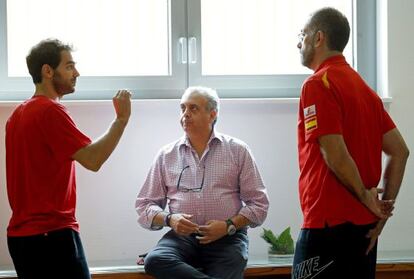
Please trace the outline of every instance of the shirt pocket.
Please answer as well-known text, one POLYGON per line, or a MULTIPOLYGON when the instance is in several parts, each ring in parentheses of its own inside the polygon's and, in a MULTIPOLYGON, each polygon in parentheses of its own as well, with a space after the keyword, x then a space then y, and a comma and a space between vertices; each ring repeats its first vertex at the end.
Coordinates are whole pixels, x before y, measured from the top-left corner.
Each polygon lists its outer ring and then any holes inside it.
POLYGON ((182 169, 175 166, 174 167, 170 167, 165 169, 165 176, 164 174, 165 181, 165 185, 168 190, 168 192, 172 192, 170 191, 176 192, 177 188, 177 185, 181 171, 181 170, 182 169))

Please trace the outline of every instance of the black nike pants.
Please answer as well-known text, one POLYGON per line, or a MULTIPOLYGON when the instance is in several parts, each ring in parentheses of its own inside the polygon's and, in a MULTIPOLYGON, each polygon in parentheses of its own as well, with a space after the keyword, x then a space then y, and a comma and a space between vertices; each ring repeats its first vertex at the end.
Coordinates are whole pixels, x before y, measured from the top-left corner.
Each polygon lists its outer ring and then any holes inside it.
POLYGON ((326 278, 333 279, 374 279, 375 275, 377 251, 377 244, 366 256, 366 251, 370 241, 366 236, 369 230, 373 228, 376 224, 362 225, 356 225, 349 223, 345 223, 339 225, 317 229, 301 229, 296 245, 292 271, 292 279, 322 279, 326 278))

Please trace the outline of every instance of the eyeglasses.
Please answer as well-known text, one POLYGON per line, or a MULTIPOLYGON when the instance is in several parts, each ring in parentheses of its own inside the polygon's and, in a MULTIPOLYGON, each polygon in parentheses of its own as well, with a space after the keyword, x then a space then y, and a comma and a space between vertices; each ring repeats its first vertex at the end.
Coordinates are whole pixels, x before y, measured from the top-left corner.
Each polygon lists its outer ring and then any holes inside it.
POLYGON ((302 43, 306 35, 302 30, 297 36, 298 36, 298 40, 302 43))
POLYGON ((190 166, 188 165, 181 170, 178 180, 177 185, 177 191, 186 192, 200 192, 202 189, 204 185, 205 165, 204 167, 203 165, 203 174, 201 184, 199 187, 195 188, 188 188, 180 184, 182 179, 183 174, 185 170, 190 168, 190 166))
POLYGON ((313 31, 309 30, 306 32, 302 31, 297 35, 298 37, 298 41, 299 39, 300 43, 304 43, 303 42, 306 36, 313 36, 318 32, 322 30, 313 31))

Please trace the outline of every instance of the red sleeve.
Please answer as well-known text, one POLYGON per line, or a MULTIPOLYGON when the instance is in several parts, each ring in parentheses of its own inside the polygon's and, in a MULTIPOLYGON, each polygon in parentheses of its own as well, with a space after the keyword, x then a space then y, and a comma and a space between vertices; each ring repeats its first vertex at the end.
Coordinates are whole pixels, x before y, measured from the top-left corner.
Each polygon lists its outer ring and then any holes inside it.
POLYGON ((314 140, 323 135, 332 134, 342 134, 342 112, 341 107, 336 98, 332 90, 326 87, 322 81, 314 80, 310 80, 303 85, 301 97, 301 107, 302 111, 300 112, 304 124, 305 138, 306 142, 314 140))
POLYGON ((90 138, 83 134, 76 126, 73 120, 68 113, 65 107, 59 104, 51 106, 45 111, 43 119, 44 123, 44 129, 43 133, 45 138, 56 158, 60 161, 72 160, 72 155, 85 146, 91 143, 90 138))
POLYGON ((382 126, 383 134, 384 134, 393 129, 397 127, 386 110, 384 108, 383 113, 383 119, 382 126))

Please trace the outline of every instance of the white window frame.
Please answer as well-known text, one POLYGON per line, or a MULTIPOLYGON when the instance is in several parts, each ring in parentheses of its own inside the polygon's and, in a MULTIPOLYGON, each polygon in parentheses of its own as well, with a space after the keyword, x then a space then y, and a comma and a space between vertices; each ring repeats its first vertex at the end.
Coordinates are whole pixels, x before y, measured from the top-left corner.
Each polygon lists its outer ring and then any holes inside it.
MULTIPOLYGON (((190 38, 195 38, 196 42, 201 42, 201 21, 200 0, 170 0, 170 14, 171 18, 170 33, 171 38, 170 53, 170 76, 141 76, 101 77, 80 77, 76 93, 65 96, 65 100, 75 99, 80 100, 96 100, 111 99, 116 89, 127 88, 133 90, 135 99, 172 99, 179 98, 186 87, 193 85, 204 85, 218 89, 220 97, 229 98, 294 98, 299 96, 302 83, 308 75, 249 75, 201 76, 201 46, 197 46, 197 63, 181 63, 185 60, 191 60, 190 38), (180 44, 180 38, 184 38, 185 45, 180 44)), ((360 1, 354 0, 353 4, 357 11, 353 21, 354 47, 354 65, 371 87, 376 88, 376 0, 368 0, 360 1)), ((5 61, 0 64, 0 100, 23 100, 30 97, 33 93, 34 86, 30 77, 8 77, 7 70, 7 4, 6 0, 0 0, 0 61, 5 61)))
MULTIPOLYGON (((123 88, 128 88, 134 92, 133 98, 141 99, 164 98, 173 98, 181 95, 183 91, 188 85, 187 76, 187 66, 180 63, 177 57, 178 53, 178 44, 170 43, 170 63, 169 67, 171 75, 167 76, 125 76, 79 77, 75 93, 64 97, 65 100, 100 100, 111 99, 117 90, 123 88)), ((7 56, 7 32, 6 28, 7 24, 7 0, 0 0, 0 61, 6 61, 0 65, 0 100, 23 100, 30 97, 33 93, 34 86, 30 77, 8 77, 7 56)), ((171 19, 170 30, 171 42, 177 42, 179 37, 187 36, 185 29, 186 19, 186 13, 185 8, 186 0, 169 0, 169 6, 171 19)))

